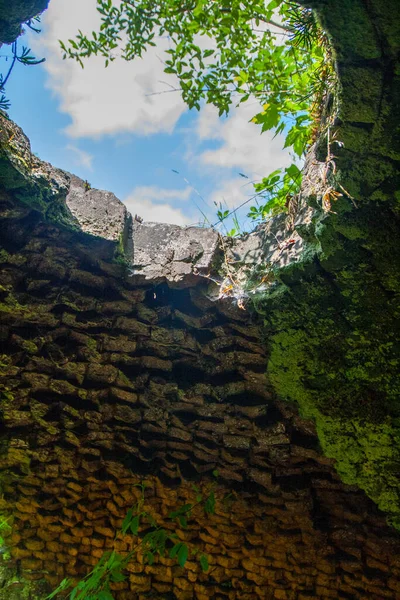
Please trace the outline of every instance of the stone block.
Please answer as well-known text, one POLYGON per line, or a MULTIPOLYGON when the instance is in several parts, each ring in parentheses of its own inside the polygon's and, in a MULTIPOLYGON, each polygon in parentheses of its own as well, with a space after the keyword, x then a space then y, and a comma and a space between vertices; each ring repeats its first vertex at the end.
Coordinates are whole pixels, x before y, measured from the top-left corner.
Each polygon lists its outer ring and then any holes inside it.
POLYGON ((43 568, 43 561, 39 560, 40 559, 28 558, 22 558, 21 563, 21 568, 27 571, 41 571, 43 568))
POLYGON ((154 223, 135 223, 133 229, 133 245, 132 268, 131 274, 135 282, 147 282, 158 283, 167 280, 171 286, 178 286, 187 287, 203 280, 198 274, 207 274, 218 251, 218 235, 214 230, 194 227, 181 227, 173 225, 154 223))
POLYGON ((70 178, 70 185, 68 194, 66 200, 66 204, 77 227, 82 231, 93 236, 100 237, 118 244, 120 239, 124 240, 128 236, 129 222, 129 214, 125 206, 113 193, 92 188, 88 183, 74 175, 68 174, 70 178))

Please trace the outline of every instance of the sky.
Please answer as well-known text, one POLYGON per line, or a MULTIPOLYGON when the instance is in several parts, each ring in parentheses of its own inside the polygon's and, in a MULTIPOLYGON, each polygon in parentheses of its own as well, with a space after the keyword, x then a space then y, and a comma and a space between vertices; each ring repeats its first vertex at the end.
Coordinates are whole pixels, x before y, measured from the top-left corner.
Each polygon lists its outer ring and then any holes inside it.
MULTIPOLYGON (((73 38, 79 29, 86 33, 96 29, 99 21, 95 0, 50 0, 49 9, 41 16, 41 34, 27 32, 20 43, 31 47, 36 57, 47 59, 42 65, 28 67, 20 64, 14 70, 7 86, 7 95, 11 102, 10 117, 21 126, 31 141, 32 151, 41 158, 90 182, 92 187, 111 191, 125 203, 129 211, 148 221, 166 222, 181 225, 213 225, 218 221, 216 203, 232 210, 250 198, 254 193, 252 182, 260 180, 274 170, 291 164, 288 152, 283 150, 283 139, 268 132, 262 134, 259 126, 249 122, 260 107, 250 101, 231 111, 229 117, 219 118, 216 109, 206 105, 199 111, 187 109, 178 92, 168 91, 178 85, 174 76, 163 72, 164 51, 169 41, 162 39, 140 59, 129 62, 117 60, 106 69, 102 57, 90 57, 82 68, 72 60, 63 60, 58 40, 73 38)), ((252 201, 238 211, 242 231, 248 230, 253 226, 246 216, 252 201)), ((231 223, 223 225, 230 229, 231 223)))

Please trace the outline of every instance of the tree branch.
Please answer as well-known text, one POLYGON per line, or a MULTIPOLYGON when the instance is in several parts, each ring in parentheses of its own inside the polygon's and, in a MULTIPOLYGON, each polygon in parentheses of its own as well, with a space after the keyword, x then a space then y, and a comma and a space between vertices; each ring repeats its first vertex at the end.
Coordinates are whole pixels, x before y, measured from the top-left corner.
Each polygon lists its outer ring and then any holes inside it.
POLYGON ((8 80, 15 65, 15 63, 17 59, 17 41, 14 41, 12 45, 13 59, 10 67, 8 72, 6 76, 1 82, 0 86, 0 90, 4 90, 6 84, 8 80))

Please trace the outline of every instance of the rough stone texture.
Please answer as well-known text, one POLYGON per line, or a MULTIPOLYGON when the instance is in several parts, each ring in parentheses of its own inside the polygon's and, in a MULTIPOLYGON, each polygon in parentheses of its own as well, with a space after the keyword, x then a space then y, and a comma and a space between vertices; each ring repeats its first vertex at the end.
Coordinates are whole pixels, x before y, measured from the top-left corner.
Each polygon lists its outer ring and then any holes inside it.
POLYGON ((190 286, 199 279, 199 275, 210 273, 219 248, 219 241, 218 234, 212 229, 189 227, 181 227, 174 225, 146 222, 140 223, 134 221, 132 269, 131 273, 136 282, 145 281, 151 281, 155 283, 166 280, 172 284, 178 282, 182 285, 190 286))
POLYGON ((280 273, 287 268, 303 264, 305 259, 305 243, 299 232, 287 226, 287 219, 285 215, 280 215, 259 226, 254 232, 237 238, 225 239, 224 244, 224 262, 221 269, 225 276, 222 289, 227 286, 229 293, 238 300, 242 299, 247 302, 269 293, 276 278, 276 273, 280 273))
POLYGON ((270 265, 277 269, 282 269, 288 264, 292 264, 303 260, 304 244, 303 240, 297 231, 290 230, 287 226, 287 221, 284 214, 278 218, 271 220, 266 223, 259 226, 254 232, 245 235, 241 237, 226 241, 228 248, 228 260, 232 265, 236 262, 241 265, 258 268, 270 265))
MULTIPOLYGON (((155 598, 252 600, 257 599, 351 598, 396 599, 400 588, 400 545, 397 533, 386 525, 384 517, 362 491, 342 483, 331 460, 321 455, 313 424, 300 418, 294 408, 277 401, 264 371, 268 358, 260 342, 260 331, 249 315, 227 301, 216 303, 206 299, 206 282, 189 289, 170 289, 166 284, 134 286, 129 277, 123 278, 123 267, 103 259, 97 238, 80 234, 44 221, 33 212, 23 218, 15 218, 11 196, 2 204, 0 227, 3 249, 0 255, 0 306, 1 402, 3 430, 0 458, 1 480, 0 512, 13 515, 12 533, 7 542, 11 552, 10 571, 18 564, 20 583, 3 571, 0 600, 9 600, 17 585, 21 599, 45 581, 51 588, 66 575, 76 579, 85 574, 108 548, 124 553, 135 543, 131 535, 115 541, 114 534, 128 510, 138 499, 138 482, 147 482, 145 508, 161 523, 170 510, 195 499, 194 482, 205 494, 213 484, 212 470, 218 469, 216 515, 206 516, 200 509, 194 513, 187 530, 176 529, 179 538, 195 545, 209 556, 210 572, 203 575, 196 561, 190 560, 186 571, 166 557, 149 566, 140 554, 128 569, 128 580, 115 585, 116 600, 155 598)), ((44 600, 39 589, 33 597, 44 600)))
POLYGON ((21 24, 27 21, 40 13, 46 9, 48 5, 48 0, 0 0, 0 44, 3 43, 11 44, 21 33, 21 24))
MULTIPOLYGON (((246 242, 259 257, 255 278, 265 286, 254 302, 263 319, 265 347, 261 347, 260 334, 231 301, 215 305, 206 297, 206 278, 189 276, 197 290, 147 285, 144 272, 126 279, 124 265, 113 261, 117 243, 83 234, 65 203, 69 177, 33 158, 21 131, 8 121, 1 129, 1 259, 2 369, 4 377, 1 400, 5 417, 2 456, 3 496, 1 510, 14 513, 13 558, 28 578, 53 583, 67 573, 76 577, 90 567, 110 542, 110 528, 117 526, 133 499, 132 485, 143 478, 151 484, 147 501, 162 518, 163 506, 176 506, 173 485, 182 504, 189 496, 192 477, 207 487, 210 469, 219 466, 221 494, 232 490, 239 495, 211 521, 199 514, 189 534, 199 537, 216 568, 206 579, 193 567, 186 579, 174 565, 134 566, 128 583, 119 590, 120 598, 144 597, 149 589, 178 598, 381 598, 399 598, 399 539, 360 487, 400 526, 399 461, 399 241, 399 23, 397 2, 372 0, 317 1, 308 3, 316 7, 335 47, 340 85, 321 124, 321 134, 307 162, 302 195, 293 229, 283 230, 281 221, 260 230, 265 248, 252 235, 246 242), (333 150, 336 169, 328 161, 327 124, 331 137, 345 144, 333 150), (322 206, 329 187, 344 194, 326 210, 322 206), (312 425, 296 415, 296 404, 304 417, 313 417, 325 458, 321 455, 312 425)), ((222 261, 226 270, 249 268, 246 249, 241 241, 222 261)), ((163 250, 168 271, 174 281, 177 259, 163 250)), ((196 244, 184 251, 183 259, 203 260, 196 244)), ((9 589, 0 588, 0 593, 9 598, 9 589)))
POLYGON ((214 230, 161 224, 132 222, 132 218, 125 206, 113 193, 92 188, 88 182, 38 159, 32 154, 29 140, 18 126, 0 112, 0 185, 20 201, 13 205, 12 210, 15 217, 28 217, 31 211, 40 213, 42 218, 67 229, 97 238, 97 247, 108 248, 103 258, 114 257, 130 267, 131 276, 136 283, 151 281, 155 283, 166 281, 175 286, 189 286, 199 283, 202 275, 208 274, 212 268, 218 248, 218 235, 214 230))
POLYGON ((131 218, 124 205, 110 192, 92 189, 88 183, 79 178, 38 159, 31 151, 30 142, 21 129, 0 111, 0 184, 6 190, 11 191, 20 201, 19 209, 28 214, 29 210, 39 211, 44 219, 63 226, 73 231, 79 231, 113 242, 115 250, 122 252, 127 245, 131 227, 131 218))
POLYGON ((126 207, 113 193, 96 189, 92 189, 88 183, 74 175, 68 174, 70 178, 70 185, 66 199, 66 204, 72 215, 79 224, 80 228, 83 232, 109 240, 123 243, 129 235, 130 221, 126 207))
MULTIPOLYGON (((256 309, 264 318, 265 340, 269 348, 268 375, 279 396, 298 405, 303 416, 314 419, 324 453, 336 459, 337 468, 344 481, 362 487, 389 516, 394 526, 400 528, 400 490, 399 479, 400 449, 399 413, 400 399, 399 377, 400 239, 399 201, 400 177, 399 81, 400 17, 397 1, 338 0, 334 2, 303 2, 318 9, 319 17, 329 32, 334 48, 339 81, 334 97, 328 102, 329 112, 322 116, 320 138, 308 156, 299 208, 294 227, 276 240, 275 253, 280 259, 274 262, 273 253, 274 239, 268 239, 264 273, 257 272, 258 281, 265 279, 255 303, 256 309), (330 211, 322 208, 330 189, 343 194, 336 201, 332 199, 330 211), (289 260, 282 264, 279 245, 285 245, 289 260), (331 147, 328 154, 328 128, 331 147), (334 167, 327 155, 333 155, 334 167)), ((244 268, 239 259, 238 270, 244 268)), ((250 243, 257 245, 257 236, 250 243)))
POLYGON ((69 178, 66 173, 39 159, 32 153, 29 140, 18 126, 8 118, 4 112, 0 110, 0 184, 2 188, 13 193, 21 202, 25 206, 41 212, 49 218, 58 216, 58 220, 67 223, 67 215, 63 214, 64 199, 69 189, 69 178))

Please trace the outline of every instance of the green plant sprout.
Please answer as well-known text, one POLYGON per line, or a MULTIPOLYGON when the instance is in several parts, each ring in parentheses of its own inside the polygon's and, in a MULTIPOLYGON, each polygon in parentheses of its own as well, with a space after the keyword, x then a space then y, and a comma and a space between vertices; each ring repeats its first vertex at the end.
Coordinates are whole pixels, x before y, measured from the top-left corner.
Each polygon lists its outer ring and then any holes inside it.
MULTIPOLYGON (((146 484, 137 484, 141 491, 139 500, 127 513, 122 523, 121 528, 115 535, 115 541, 121 536, 131 534, 137 538, 137 542, 131 550, 124 555, 111 551, 105 552, 93 569, 71 590, 72 581, 67 578, 62 580, 58 587, 47 596, 45 600, 50 600, 63 593, 68 593, 67 600, 114 600, 112 592, 112 584, 125 581, 127 577, 123 572, 139 551, 147 564, 152 565, 157 556, 167 556, 171 559, 175 559, 180 567, 184 567, 189 556, 197 557, 202 572, 207 572, 209 568, 208 556, 195 547, 192 547, 181 541, 176 533, 160 525, 145 508, 145 494, 146 484)), ((202 505, 205 515, 214 515, 216 506, 215 482, 206 497, 196 488, 196 497, 194 502, 185 504, 170 512, 167 517, 167 522, 174 525, 175 531, 178 526, 183 529, 187 528, 194 508, 202 505)), ((214 477, 218 478, 218 471, 213 471, 214 477)))
POLYGON ((2 555, 2 559, 5 561, 10 560, 11 556, 6 545, 6 538, 11 532, 11 527, 9 523, 10 519, 0 515, 0 554, 2 555))

